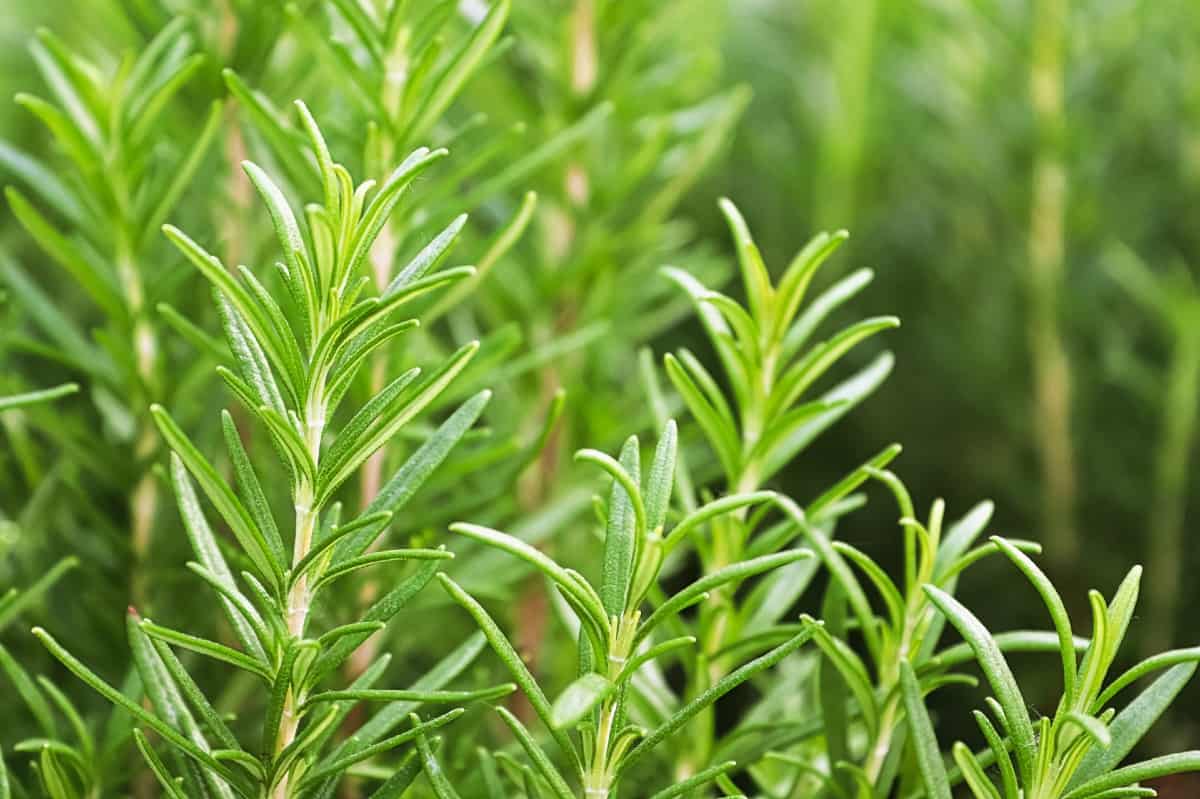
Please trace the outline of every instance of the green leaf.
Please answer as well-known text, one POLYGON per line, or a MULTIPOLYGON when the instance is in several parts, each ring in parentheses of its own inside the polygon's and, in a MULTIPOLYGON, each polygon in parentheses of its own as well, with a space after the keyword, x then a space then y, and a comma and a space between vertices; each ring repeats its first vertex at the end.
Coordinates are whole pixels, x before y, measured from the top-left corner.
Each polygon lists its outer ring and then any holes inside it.
POLYGON ((78 199, 54 172, 36 159, 5 141, 0 140, 0 168, 4 169, 21 180, 27 188, 38 193, 41 199, 75 224, 82 224, 84 219, 84 211, 78 199))
POLYGON ((953 756, 965 780, 975 796, 981 799, 1002 799, 995 787, 987 777, 978 761, 970 749, 960 742, 956 742, 952 750, 953 756))
POLYGON ((695 715, 744 682, 765 670, 773 667, 811 639, 813 626, 810 625, 792 638, 763 655, 743 665, 723 677, 675 712, 665 721, 653 730, 627 754, 620 764, 618 773, 623 773, 642 757, 655 749, 661 742, 684 726, 695 715))
POLYGON ((535 712, 550 731, 559 747, 578 763, 578 756, 568 736, 554 724, 554 716, 551 704, 517 652, 503 632, 482 606, 456 583, 445 574, 440 574, 438 578, 449 595, 473 617, 491 646, 517 684, 525 694, 535 712))
POLYGON ((778 495, 772 491, 758 491, 754 492, 734 494, 709 502, 685 516, 671 531, 664 541, 664 550, 669 553, 688 535, 698 529, 705 523, 720 516, 745 507, 774 500, 778 495))
POLYGON ((420 139, 441 116, 466 82, 474 73, 486 53, 496 40, 508 17, 512 0, 496 0, 486 15, 460 49, 451 59, 428 91, 424 102, 406 132, 406 136, 409 141, 420 139))
POLYGON ((223 588, 219 599, 232 628, 239 641, 257 658, 265 660, 267 656, 260 643, 258 630, 263 629, 263 621, 252 608, 231 598, 239 593, 232 574, 221 552, 215 537, 200 507, 199 502, 182 460, 176 455, 172 455, 170 462, 170 475, 181 517, 193 550, 204 569, 214 577, 223 588))
POLYGON ((772 570, 802 559, 812 557, 811 551, 798 549, 771 554, 729 565, 698 579, 673 595, 650 615, 639 628, 634 643, 641 640, 658 625, 687 607, 705 598, 707 594, 725 585, 743 580, 755 575, 772 570))
POLYGON ((733 237, 745 290, 754 318, 768 324, 773 317, 774 307, 774 290, 771 284, 770 277, 758 249, 742 216, 734 204, 726 198, 720 198, 719 208, 725 217, 733 237))
POLYGON ((241 437, 231 414, 223 409, 221 415, 223 432, 238 486, 248 505, 248 510, 258 530, 262 532, 277 561, 285 562, 287 558, 286 550, 266 496, 241 441, 241 437))
POLYGON ((836 669, 855 698, 863 721, 870 736, 874 736, 878 728, 879 710, 874 694, 874 688, 868 671, 861 659, 844 641, 834 637, 816 620, 806 614, 801 616, 801 621, 809 629, 814 642, 836 669))
POLYGON ((951 799, 951 790, 938 742, 924 703, 924 697, 910 663, 903 659, 900 664, 900 685, 909 733, 913 742, 913 748, 926 795, 932 799, 951 799))
POLYGON ((334 490, 349 477, 377 450, 385 444, 408 422, 435 400, 464 368, 478 350, 479 346, 477 340, 458 349, 439 370, 424 381, 412 392, 401 397, 399 401, 381 412, 379 419, 347 448, 347 452, 338 462, 331 459, 322 462, 318 482, 319 487, 316 499, 317 506, 321 507, 329 500, 334 490))
MULTIPOLYGON (((438 691, 472 664, 487 644, 483 634, 477 631, 422 675, 408 690, 416 692, 438 691)), ((386 705, 350 736, 335 750, 330 759, 345 755, 377 741, 405 719, 407 715, 419 707, 421 703, 415 700, 400 700, 386 705)))
MULTIPOLYGON (((540 571, 562 591, 565 598, 569 599, 577 611, 582 611, 587 619, 599 630, 608 631, 609 620, 599 597, 588 586, 573 578, 570 572, 538 549, 513 536, 481 526, 459 522, 450 525, 450 531, 466 536, 514 555, 540 571)), ((600 637, 601 641, 608 639, 605 635, 600 637)))
POLYGON ((1035 737, 1025 702, 1009 667, 995 640, 981 622, 952 596, 931 585, 924 585, 923 589, 931 600, 958 630, 971 648, 1004 712, 1004 721, 1008 734, 1012 738, 1018 766, 1024 783, 1033 779, 1036 748, 1035 737))
POLYGON ((174 167, 170 181, 161 194, 158 201, 142 220, 142 231, 139 241, 142 247, 148 245, 150 237, 156 234, 178 203, 200 167, 209 148, 221 126, 223 107, 221 101, 217 100, 211 104, 207 115, 198 135, 183 160, 174 167))
POLYGON ((28 708, 45 736, 52 738, 57 737, 57 726, 52 710, 42 693, 26 671, 4 646, 0 644, 0 670, 4 671, 17 694, 28 708))
POLYGON ((266 666, 252 657, 219 643, 158 625, 147 619, 140 623, 139 627, 151 637, 165 642, 229 664, 259 676, 270 682, 271 676, 266 666))
POLYGON ((727 476, 736 474, 740 461, 740 455, 736 432, 728 407, 712 393, 704 394, 695 380, 696 372, 689 372, 671 353, 663 357, 665 371, 691 413, 706 435, 727 476), (715 405, 709 400, 718 400, 715 405))
POLYGON ((208 281, 218 289, 238 312, 274 366, 289 396, 299 396, 297 389, 303 382, 301 365, 283 342, 282 336, 291 334, 277 329, 272 321, 265 315, 249 292, 233 278, 217 258, 206 251, 184 233, 171 225, 164 225, 163 232, 208 281))
POLYGON ((882 331, 898 327, 901 321, 895 317, 877 317, 863 320, 846 328, 827 341, 815 346, 810 352, 788 369, 780 378, 767 409, 768 416, 780 413, 791 406, 805 391, 847 352, 859 343, 882 331))
POLYGON ((399 702, 423 704, 452 703, 466 703, 476 701, 488 701, 509 695, 517 689, 515 684, 508 683, 497 686, 474 690, 385 690, 374 689, 325 691, 314 695, 307 700, 306 705, 338 701, 367 702, 399 702))
POLYGON ((800 251, 785 271, 778 285, 780 307, 777 314, 773 337, 782 340, 784 357, 790 359, 812 332, 828 314, 853 296, 872 280, 874 274, 868 269, 861 269, 837 282, 811 303, 800 317, 796 318, 808 286, 824 261, 849 238, 847 231, 840 230, 831 234, 823 232, 813 237, 800 251))
MULTIPOLYGON (((284 563, 274 558, 271 548, 263 534, 255 525, 245 508, 211 465, 174 422, 162 406, 156 404, 151 406, 151 413, 160 431, 175 454, 177 460, 184 465, 229 527, 240 545, 259 571, 260 575, 269 579, 277 586, 282 584, 284 563)), ((181 505, 181 512, 187 512, 181 505)), ((212 570, 211 564, 204 564, 212 570)))
POLYGON ((1200 661, 1200 646, 1191 648, 1172 650, 1155 655, 1140 662, 1125 672, 1116 680, 1111 683, 1096 699, 1091 708, 1093 712, 1098 712, 1114 697, 1125 688, 1156 670, 1184 663, 1200 661))
POLYGON ((1083 799, 1097 795, 1105 791, 1168 775, 1192 771, 1200 771, 1200 751, 1188 751, 1155 758, 1122 768, 1100 777, 1090 780, 1068 792, 1062 799, 1083 799))
MULTIPOLYGON (((631 436, 622 447, 619 464, 602 464, 614 477, 608 504, 608 516, 602 558, 602 573, 599 593, 606 613, 610 618, 622 616, 626 609, 637 541, 646 529, 645 511, 640 492, 640 462, 639 443, 636 436, 631 436), (618 473, 626 478, 621 480, 618 473)), ((592 458, 588 455, 576 455, 577 459, 581 457, 592 458)))
POLYGON ((1132 750, 1174 700, 1196 672, 1197 666, 1195 662, 1178 664, 1156 679, 1118 714, 1107 727, 1112 740, 1106 748, 1093 748, 1084 756, 1068 787, 1073 788, 1108 772, 1117 766, 1132 750))
POLYGON ((778 494, 775 499, 776 504, 798 525, 834 579, 839 582, 856 617, 871 652, 878 652, 880 646, 873 613, 866 595, 853 572, 834 547, 830 539, 820 526, 809 523, 804 511, 789 498, 778 494))
MULTIPOLYGON (((49 590, 65 575, 79 565, 79 559, 74 556, 67 556, 56 563, 32 584, 23 590, 11 592, 0 600, 0 630, 5 629, 22 613, 35 603, 41 601, 49 590)), ((60 391, 58 389, 52 389, 45 393, 60 391)), ((0 399, 0 410, 3 406, 0 399)), ((70 390, 62 393, 72 393, 70 390)))
POLYGON ((418 751, 422 764, 422 768, 432 788, 437 799, 462 799, 449 781, 435 755, 432 746, 419 727, 415 726, 418 720, 413 714, 414 729, 418 730, 416 737, 418 751))
MULTIPOLYGON (((181 735, 173 728, 106 683, 75 658, 44 630, 38 626, 31 631, 58 660, 80 679, 99 693, 106 699, 145 724, 178 749, 228 782, 233 782, 233 776, 227 768, 209 754, 181 735)), ((238 791, 239 795, 246 796, 243 792, 238 791)))
POLYGON ((434 267, 438 266, 455 245, 468 218, 468 214, 460 214, 421 249, 407 265, 398 272, 381 293, 380 297, 388 297, 407 287, 413 282, 421 278, 434 267))
POLYGON ((522 747, 533 762, 536 769, 551 787, 558 799, 573 799, 574 795, 563 777, 555 767, 549 757, 533 738, 527 729, 513 714, 503 707, 498 707, 497 712, 505 723, 513 733, 522 747))
MULTIPOLYGON (((161 760, 151 747, 144 734, 140 729, 135 729, 133 733, 137 747, 169 799, 187 799, 181 788, 182 780, 172 777, 161 760)), ((0 788, 0 799, 7 799, 8 793, 0 788)))
POLYGON ((1077 663, 1069 617, 1064 603, 1049 579, 1034 562, 1005 539, 994 535, 990 540, 999 547, 1002 553, 1017 566, 1037 590, 1051 616, 1052 622, 1060 641, 1060 655, 1062 660, 1063 682, 1063 695, 1068 706, 1073 705, 1076 697, 1075 686, 1077 663))
MULTIPOLYGON (((414 574, 396 583, 389 592, 371 605, 362 617, 362 621, 373 621, 388 622, 433 579, 439 568, 440 560, 431 560, 423 562, 414 574)), ((370 633, 365 632, 340 638, 329 650, 320 656, 313 670, 314 676, 322 676, 338 666, 353 650, 369 637, 370 633)))
POLYGON ((660 437, 645 488, 645 502, 647 517, 647 532, 661 535, 665 524, 673 488, 678 445, 677 427, 674 420, 668 420, 660 437))
POLYGON ((552 722, 555 727, 561 729, 570 728, 613 692, 616 686, 601 674, 590 672, 581 676, 566 687, 555 700, 552 707, 552 722))
POLYGON ((458 718, 465 712, 461 707, 423 722, 413 714, 413 726, 410 730, 391 737, 306 773, 298 788, 302 790, 331 775, 345 772, 350 766, 391 750, 403 744, 414 740, 428 732, 446 725, 458 718))
POLYGON ((686 796, 692 790, 703 786, 719 777, 732 771, 737 765, 735 761, 728 761, 704 769, 689 777, 681 780, 670 786, 652 795, 649 799, 675 799, 675 797, 686 796))
POLYGON ((106 315, 115 319, 124 319, 127 315, 127 308, 115 285, 113 275, 89 259, 80 248, 55 228, 26 198, 19 190, 13 187, 7 187, 5 194, 14 216, 48 256, 66 271, 106 315))
POLYGON ((321 573, 311 589, 314 594, 329 583, 362 568, 378 564, 406 560, 448 560, 453 558, 452 554, 442 549, 417 548, 415 549, 398 549, 375 552, 340 562, 321 573))

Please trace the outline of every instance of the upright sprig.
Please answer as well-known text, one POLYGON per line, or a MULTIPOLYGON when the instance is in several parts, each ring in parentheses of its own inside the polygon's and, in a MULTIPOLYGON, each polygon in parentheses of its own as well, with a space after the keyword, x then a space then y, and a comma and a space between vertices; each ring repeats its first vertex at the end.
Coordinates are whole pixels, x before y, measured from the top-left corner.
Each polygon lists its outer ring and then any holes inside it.
MULTIPOLYGON (((155 300, 167 300, 153 288, 161 281, 158 228, 175 209, 200 167, 219 127, 221 103, 211 103, 181 147, 165 137, 178 94, 187 88, 204 64, 206 56, 195 52, 190 23, 182 17, 165 26, 139 54, 125 53, 110 69, 91 62, 48 31, 40 31, 30 49, 50 91, 50 99, 28 93, 17 94, 16 102, 42 122, 69 165, 62 177, 36 157, 0 142, 0 168, 18 182, 4 191, 15 218, 50 260, 65 272, 71 288, 86 297, 103 320, 98 333, 74 325, 46 295, 43 287, 14 264, 3 263, 3 278, 39 330, 57 349, 56 356, 88 381, 85 387, 120 442, 110 461, 134 463, 135 479, 128 481, 129 533, 134 554, 142 560, 149 548, 158 502, 156 482, 149 472, 158 439, 145 408, 163 398, 177 374, 165 368, 159 318, 153 314, 155 300)), ((87 446, 95 446, 94 421, 85 424, 87 446)), ((54 435, 68 436, 66 425, 54 435)))
MULTIPOLYGON (((809 343, 818 328, 833 311, 860 292, 872 279, 871 270, 861 269, 838 281, 806 305, 806 293, 818 270, 847 237, 845 231, 818 234, 801 250, 774 284, 744 220, 729 199, 719 202, 732 233, 747 304, 743 305, 724 293, 711 290, 686 271, 668 266, 664 273, 687 293, 714 348, 732 398, 699 358, 685 348, 664 357, 665 372, 701 429, 720 466, 724 492, 755 492, 823 432, 874 391, 890 372, 893 358, 885 352, 854 375, 822 393, 819 398, 803 401, 816 385, 852 348, 874 335, 900 324, 894 316, 874 317, 850 325, 824 341, 809 343)), ((756 624, 757 609, 738 609, 727 595, 717 591, 702 609, 697 633, 710 663, 703 672, 688 674, 693 694, 724 673, 718 653, 737 640, 748 625, 756 624)), ((747 520, 743 512, 712 525, 709 545, 700 550, 703 570, 710 572, 742 559, 748 551, 771 552, 802 532, 794 523, 778 528, 759 545, 750 541, 757 520, 747 520)), ((868 476, 861 471, 847 478, 852 482, 807 509, 814 525, 818 508, 828 512, 823 522, 828 526, 839 513, 838 503, 868 476)), ((713 716, 707 716, 693 738, 698 743, 693 758, 706 761, 713 736, 713 716)), ((895 445, 881 452, 866 465, 882 469, 900 450, 895 445)), ((792 579, 794 600, 802 591, 808 580, 792 579)), ((700 473, 697 478, 705 481, 716 476, 700 473)), ((685 772, 695 765, 685 762, 685 772)))
MULTIPOLYGON (((935 651, 945 624, 923 589, 932 584, 952 595, 964 570, 1000 548, 994 543, 975 544, 992 516, 992 503, 982 502, 954 524, 946 526, 944 502, 934 502, 925 522, 918 521, 907 489, 894 473, 867 465, 848 478, 853 485, 870 478, 886 484, 895 498, 905 544, 902 575, 896 580, 867 553, 846 542, 833 540, 824 524, 810 522, 808 514, 787 497, 777 501, 819 557, 831 580, 822 604, 823 625, 814 631, 814 641, 824 657, 815 677, 814 699, 821 709, 821 745, 811 744, 801 732, 810 718, 776 719, 770 735, 747 736, 721 751, 747 758, 763 754, 780 768, 754 774, 765 790, 791 790, 815 783, 822 790, 864 799, 888 795, 901 772, 911 739, 905 735, 901 680, 906 669, 920 675, 920 688, 927 693, 949 682, 974 681, 968 676, 948 671, 961 662, 962 652, 951 657, 935 651)), ((1053 649, 1059 645, 1056 637, 1035 631, 1005 635, 1001 647, 1024 650, 1053 649)), ((1037 546, 1029 542, 1012 542, 1021 551, 1037 551, 1037 546)), ((803 624, 816 623, 806 614, 803 624)))
MULTIPOLYGON (((450 556, 444 549, 398 548, 363 554, 388 526, 393 514, 441 463, 482 411, 488 391, 470 398, 429 436, 360 516, 342 522, 335 500, 339 486, 369 457, 444 391, 478 348, 468 342, 428 376, 409 368, 353 414, 328 443, 330 423, 355 375, 370 353, 416 327, 417 319, 396 320, 397 311, 472 274, 469 266, 433 271, 447 242, 435 239, 377 295, 365 297, 367 254, 404 190, 446 152, 417 149, 377 189, 371 180, 355 187, 347 169, 334 162, 312 115, 297 101, 299 116, 321 171, 324 203, 307 205, 304 231, 279 187, 253 163, 243 165, 269 211, 284 256, 273 272, 284 293, 278 300, 245 265, 232 272, 180 230, 166 225, 165 234, 212 285, 236 369, 217 367, 226 386, 267 433, 288 473, 294 512, 290 556, 232 416, 223 412, 222 424, 236 483, 229 485, 160 405, 151 412, 172 452, 170 474, 183 520, 198 559, 189 568, 216 592, 240 649, 165 627, 131 613, 129 629, 133 654, 154 713, 107 685, 42 630, 36 634, 67 667, 162 738, 180 756, 188 795, 299 797, 328 792, 349 766, 417 739, 461 714, 459 708, 383 738, 422 702, 456 703, 508 693, 510 686, 473 692, 440 690, 463 666, 461 654, 409 691, 370 691, 388 660, 378 658, 349 690, 315 691, 320 682, 407 603, 450 556), (269 698, 261 715, 259 746, 243 748, 173 652, 179 648, 229 664, 262 680, 269 698), (362 619, 313 636, 308 629, 313 603, 330 584, 365 567, 410 560, 418 566, 367 609, 362 619), (370 734, 320 756, 346 714, 358 701, 389 702, 370 734), (206 519, 195 485, 231 532, 247 566, 237 581, 206 519)), ((175 785, 154 753, 139 741, 153 771, 169 791, 175 785)))
MULTIPOLYGON (((657 660, 696 658, 694 636, 673 634, 682 611, 704 600, 709 593, 812 556, 806 549, 789 550, 733 564, 665 596, 657 583, 663 560, 713 518, 772 499, 770 491, 724 497, 700 507, 669 525, 677 446, 676 426, 670 421, 662 433, 649 472, 642 477, 638 439, 631 436, 622 449, 619 460, 595 450, 580 450, 576 459, 596 465, 612 478, 612 489, 603 509, 604 536, 599 585, 515 537, 486 527, 464 523, 452 525, 453 531, 510 553, 541 571, 579 635, 580 675, 551 702, 489 613, 446 574, 439 577, 450 595, 473 616, 569 764, 565 774, 518 719, 503 708, 499 712, 528 756, 533 768, 520 771, 558 799, 603 799, 614 795, 631 769, 721 696, 774 665, 808 641, 817 625, 800 631, 738 668, 697 696, 670 708, 660 719, 645 711, 646 693, 637 681, 657 660), (653 598, 653 611, 643 619, 643 607, 653 598), (566 773, 578 779, 578 790, 574 789, 566 773)), ((706 765, 684 783, 667 786, 656 797, 677 796, 720 778, 737 764, 726 762, 706 765)))
POLYGON ((995 536, 990 541, 1021 571, 1038 593, 1052 620, 1062 664, 1063 692, 1054 714, 1032 721, 1026 701, 997 640, 971 611, 936 586, 924 587, 931 600, 963 637, 995 695, 987 701, 993 717, 977 711, 975 717, 989 747, 978 755, 960 742, 952 750, 957 769, 952 780, 937 752, 938 746, 911 672, 906 675, 903 687, 915 744, 925 753, 919 757, 921 779, 927 795, 936 799, 949 799, 951 782, 965 781, 975 799, 1094 799, 1121 796, 1154 796, 1154 790, 1138 787, 1140 782, 1183 771, 1200 770, 1200 751, 1180 752, 1124 766, 1120 765, 1192 677, 1200 659, 1200 648, 1168 651, 1142 661, 1109 682, 1108 675, 1134 615, 1142 569, 1134 566, 1108 601, 1096 590, 1088 593, 1092 616, 1092 637, 1079 660, 1065 603, 1042 570, 1010 542, 995 536), (1125 689, 1163 669, 1167 669, 1119 712, 1110 703, 1125 689), (998 766, 999 784, 983 770, 991 764, 998 766))

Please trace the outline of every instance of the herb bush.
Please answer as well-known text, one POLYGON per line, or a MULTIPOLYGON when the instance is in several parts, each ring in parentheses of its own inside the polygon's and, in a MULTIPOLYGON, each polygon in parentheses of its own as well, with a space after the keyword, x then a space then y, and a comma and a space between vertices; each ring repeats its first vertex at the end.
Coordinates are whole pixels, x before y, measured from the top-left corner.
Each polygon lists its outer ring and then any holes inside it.
MULTIPOLYGON (((182 14, 152 1, 104 8, 129 40, 121 54, 73 47, 46 30, 30 46, 42 83, 17 97, 51 141, 31 152, 0 142, 15 233, 3 240, 7 373, 0 411, 8 444, 3 488, 12 536, 0 612, 3 713, 0 797, 656 797, 724 796, 1081 799, 1154 795, 1153 778, 1200 768, 1197 750, 1141 758, 1135 749, 1194 674, 1200 649, 1166 650, 1122 671, 1115 666, 1137 602, 1142 569, 1134 567, 1110 596, 1088 592, 1091 626, 1075 629, 1065 600, 1036 562, 1037 542, 987 534, 994 508, 984 501, 953 520, 940 499, 921 512, 898 474, 895 443, 810 497, 781 491, 781 471, 810 457, 812 443, 869 399, 894 369, 891 353, 860 356, 900 321, 888 315, 833 325, 874 279, 869 269, 824 279, 846 232, 820 233, 779 269, 767 265, 736 205, 719 201, 737 258, 725 259, 695 233, 678 206, 721 152, 749 97, 716 81, 709 3, 372 3, 236 4, 182 14), (1045 605, 1045 629, 992 632, 954 595, 985 559, 1011 567, 1009 588, 1045 605), (940 744, 928 696, 948 685, 979 686, 976 746, 940 744), (1061 677, 1061 697, 1050 715, 1033 713, 1007 655, 1027 652, 1061 677), (866 502, 888 506, 902 557, 895 569, 853 541, 866 502), (664 353, 668 332, 693 321, 704 338, 664 353)), ((858 145, 832 149, 832 172, 853 170, 858 145)), ((1127 264, 1124 281, 1153 306, 1148 280, 1127 264)))

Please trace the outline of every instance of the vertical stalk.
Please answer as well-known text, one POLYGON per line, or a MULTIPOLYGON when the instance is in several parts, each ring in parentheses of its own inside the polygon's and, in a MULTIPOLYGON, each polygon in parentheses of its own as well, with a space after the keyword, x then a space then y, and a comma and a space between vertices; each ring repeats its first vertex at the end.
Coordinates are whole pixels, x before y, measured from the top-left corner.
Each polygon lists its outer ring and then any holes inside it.
MULTIPOLYGON (((116 251, 116 271, 125 296, 126 305, 133 323, 131 338, 139 394, 143 400, 155 400, 155 371, 158 354, 158 342, 153 329, 146 318, 144 288, 125 235, 121 235, 116 251)), ((130 589, 133 603, 138 606, 146 600, 143 570, 151 543, 152 531, 158 503, 156 481, 150 470, 146 468, 142 471, 128 498, 130 521, 131 546, 136 564, 132 572, 130 589)), ((153 456, 158 439, 155 427, 149 417, 142 415, 134 445, 134 460, 136 464, 147 464, 153 456)), ((118 220, 117 225, 124 229, 124 224, 118 220)))
POLYGON ((1065 220, 1068 178, 1063 152, 1065 118, 1063 97, 1065 36, 1069 0, 1035 0, 1030 87, 1036 133, 1036 152, 1033 166, 1031 212, 1028 247, 1030 304, 1028 328, 1032 360, 1035 430, 1043 487, 1043 533, 1048 559, 1060 568, 1069 567, 1078 554, 1078 536, 1073 519, 1077 493, 1071 427, 1071 370, 1059 324, 1058 306, 1065 265, 1065 220))
POLYGON ((1183 518, 1187 500, 1187 483, 1197 415, 1197 396, 1200 391, 1200 331, 1188 328, 1185 321, 1176 327, 1155 471, 1154 499, 1150 510, 1147 570, 1153 577, 1145 586, 1148 609, 1145 617, 1151 621, 1143 641, 1143 649, 1148 655, 1162 651, 1173 645, 1180 582, 1180 565, 1183 560, 1182 541, 1183 518))
POLYGON ((860 0, 850 7, 830 16, 831 20, 840 20, 841 32, 831 38, 835 49, 832 55, 834 86, 833 110, 827 119, 822 144, 823 155, 817 166, 815 209, 820 229, 837 229, 847 224, 846 219, 853 213, 856 179, 860 169, 867 125, 867 109, 874 53, 875 36, 881 0, 860 0))
MULTIPOLYGON (((301 478, 294 492, 295 520, 293 567, 299 564, 311 549, 314 532, 317 528, 319 511, 313 507, 315 487, 305 478, 301 478)), ((320 374, 314 382, 304 407, 305 444, 314 465, 319 465, 321 441, 326 423, 325 376, 320 374)), ((307 576, 299 575, 288 592, 286 613, 288 634, 296 640, 303 637, 310 608, 311 598, 307 576)), ((295 692, 294 687, 287 692, 276 742, 276 752, 280 752, 294 741, 300 720, 299 709, 305 698, 295 692)), ((289 799, 289 781, 286 773, 275 788, 272 799, 289 799)))

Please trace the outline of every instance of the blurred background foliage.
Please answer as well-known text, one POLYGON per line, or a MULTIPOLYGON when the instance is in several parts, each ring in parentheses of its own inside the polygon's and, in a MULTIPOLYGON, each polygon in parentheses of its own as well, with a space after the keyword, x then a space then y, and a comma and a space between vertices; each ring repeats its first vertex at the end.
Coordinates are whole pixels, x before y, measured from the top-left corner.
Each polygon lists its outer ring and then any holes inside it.
MULTIPOLYGON (((634 367, 639 346, 663 352, 682 344, 710 357, 685 302, 656 271, 665 263, 683 264, 716 286, 726 281, 733 255, 714 198, 727 195, 740 205, 768 264, 783 265, 817 230, 847 228, 852 233, 823 282, 868 265, 876 279, 856 301, 856 314, 897 314, 904 325, 885 337, 898 365, 876 393, 805 452, 776 482, 798 498, 813 495, 891 440, 907 447, 894 466, 920 504, 944 496, 956 517, 984 496, 997 502, 993 532, 1046 541, 1051 572, 1082 611, 1087 585, 1111 589, 1132 561, 1149 564, 1147 600, 1130 633, 1147 648, 1196 644, 1200 549, 1192 545, 1196 392, 1200 365, 1200 308, 1193 279, 1200 260, 1200 7, 1188 0, 665 0, 517 0, 499 46, 430 133, 434 144, 454 134, 456 186, 481 207, 468 228, 472 258, 517 213, 527 188, 540 196, 530 228, 458 313, 420 345, 432 353, 482 330, 511 364, 485 420, 535 465, 481 496, 473 520, 499 525, 522 513, 529 538, 585 512, 592 487, 570 468, 568 454, 582 444, 608 449, 652 419, 634 367), (539 453, 534 451, 560 385, 568 390, 565 412, 539 453)), ((208 57, 162 122, 190 142, 211 102, 229 96, 221 70, 228 67, 278 108, 304 96, 354 172, 371 171, 370 154, 355 150, 380 108, 318 43, 348 36, 334 3, 100 1, 6 0, 0 20, 0 96, 45 89, 28 46, 41 25, 108 70, 122 50, 139 51, 176 12, 194 16, 195 49, 208 57)), ((122 610, 129 600, 128 470, 140 468, 119 422, 138 407, 118 413, 86 391, 52 406, 6 413, 0 510, 0 585, 28 584, 64 554, 83 554, 90 565, 47 600, 59 618, 93 631, 75 650, 110 676, 123 673, 122 610), (121 476, 106 480, 77 456, 95 444, 115 448, 121 476)), ((179 207, 184 226, 229 240, 236 227, 243 261, 269 242, 263 213, 246 214, 247 193, 228 175, 239 151, 270 160, 272 143, 244 124, 245 104, 227 102, 223 132, 179 207)), ((38 356, 39 329, 10 288, 2 307, 5 393, 80 378, 73 366, 38 356)), ((7 209, 0 216, 0 248, 82 332, 101 326, 103 317, 38 251, 7 209)), ((1044 626, 1041 606, 998 559, 975 572, 960 593, 994 629, 1044 626)), ((158 318, 175 407, 217 441, 210 367, 158 318)), ((142 265, 153 303, 168 300, 210 332, 218 325, 195 279, 157 244, 142 265)), ((173 512, 157 515, 145 602, 177 612, 189 601, 169 582, 186 549, 173 512)), ((874 501, 838 535, 868 551, 898 553, 900 541, 889 502, 874 501)), ((0 113, 3 146, 59 164, 35 118, 10 103, 0 113)), ((1200 737, 1195 685, 1166 733, 1193 747, 1200 737)), ((478 22, 487 4, 466 0, 445 6, 451 43, 478 22)), ((522 596, 522 587, 490 584, 487 557, 462 563, 477 595, 522 596)), ((427 537, 464 509, 433 498, 413 512, 427 537)), ((446 225, 436 209, 397 233, 399 250, 446 225)), ((44 656, 11 628, 3 642, 38 663, 44 656)), ((946 740, 965 732, 966 714, 948 713, 946 740)), ((430 625, 405 633, 445 640, 445 628, 430 625)), ((5 182, 19 182, 10 158, 0 160, 5 182)), ((878 348, 849 357, 865 366, 878 348)), ((1020 664, 1037 683, 1037 660, 1020 664)))

